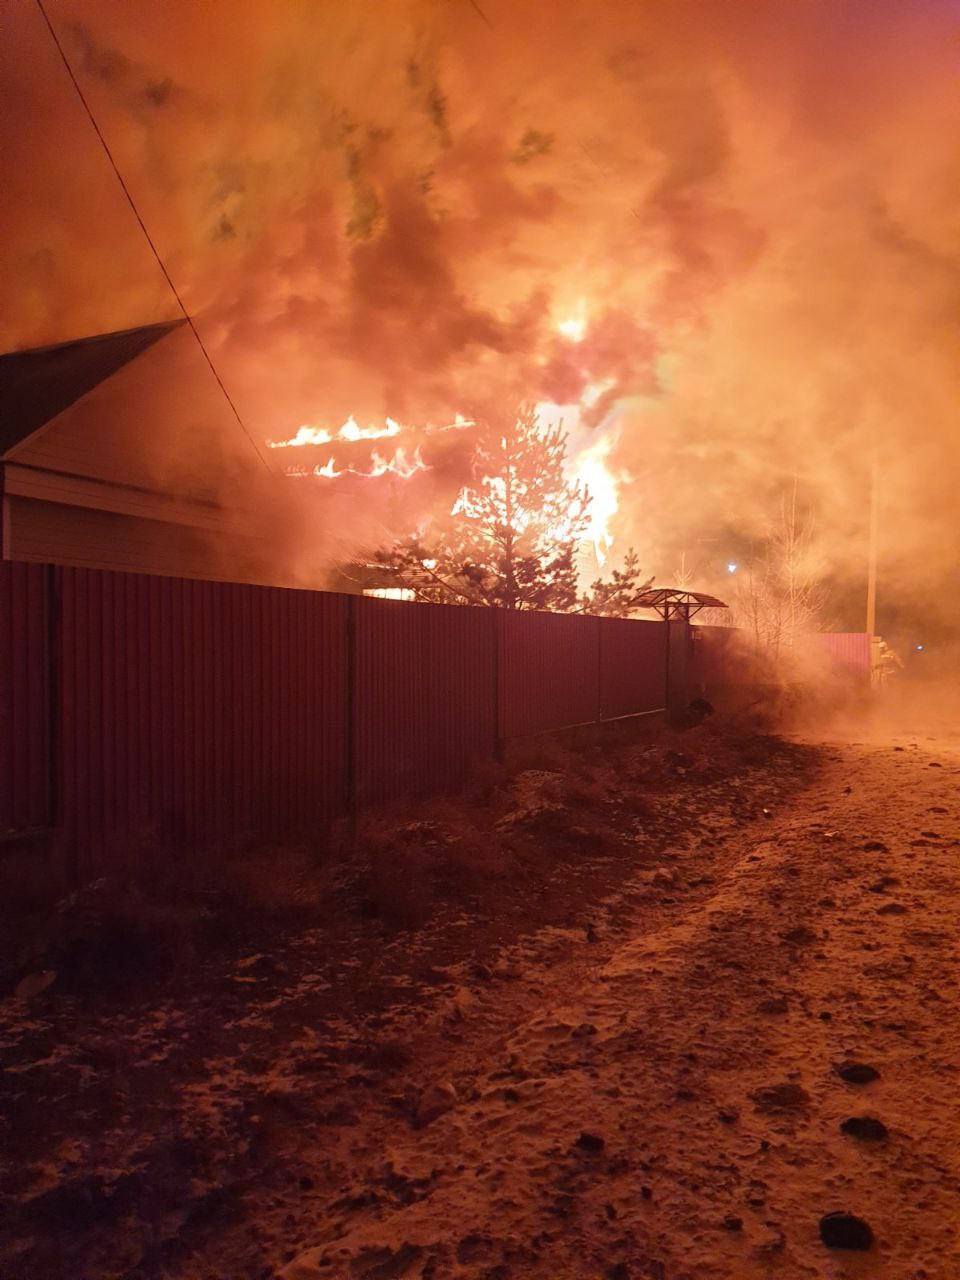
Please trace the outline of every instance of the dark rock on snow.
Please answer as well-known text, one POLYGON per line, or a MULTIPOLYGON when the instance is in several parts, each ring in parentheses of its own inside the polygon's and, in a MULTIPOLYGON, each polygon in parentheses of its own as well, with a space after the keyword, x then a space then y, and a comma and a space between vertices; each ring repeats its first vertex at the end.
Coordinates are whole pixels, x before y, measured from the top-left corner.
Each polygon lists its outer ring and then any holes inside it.
POLYGON ((872 1116, 855 1116, 844 1120, 840 1125, 841 1131, 849 1136, 868 1141, 884 1141, 888 1135, 888 1131, 883 1122, 872 1116))
POLYGON ((429 1124, 456 1106, 458 1097, 454 1086, 448 1082, 440 1082, 426 1090, 420 1101, 415 1118, 415 1126, 419 1128, 429 1124))
POLYGON ((880 1075, 879 1071, 868 1064, 853 1062, 838 1064, 835 1068, 836 1074, 847 1083, 860 1085, 870 1083, 878 1079, 880 1075))
POLYGON ((867 1251, 871 1248, 874 1240, 873 1231, 866 1221, 854 1215, 838 1211, 834 1211, 821 1218, 819 1228, 821 1241, 829 1248, 867 1251))

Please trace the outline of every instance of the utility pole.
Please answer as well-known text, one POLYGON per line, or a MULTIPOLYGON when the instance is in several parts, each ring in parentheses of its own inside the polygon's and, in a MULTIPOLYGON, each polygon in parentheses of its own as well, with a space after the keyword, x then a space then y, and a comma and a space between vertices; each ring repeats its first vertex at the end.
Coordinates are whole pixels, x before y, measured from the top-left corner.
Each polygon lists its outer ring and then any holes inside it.
POLYGON ((877 550, 878 542, 878 495, 879 461, 878 449, 873 452, 871 479, 869 537, 866 609, 866 632, 872 641, 876 631, 877 550))

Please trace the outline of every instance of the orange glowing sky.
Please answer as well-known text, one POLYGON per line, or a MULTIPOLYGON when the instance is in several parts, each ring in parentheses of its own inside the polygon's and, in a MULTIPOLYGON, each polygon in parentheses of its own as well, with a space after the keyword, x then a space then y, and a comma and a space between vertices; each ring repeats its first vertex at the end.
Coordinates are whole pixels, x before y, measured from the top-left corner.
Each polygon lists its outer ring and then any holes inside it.
MULTIPOLYGON (((960 559, 958 527, 960 320, 960 19, 946 0, 570 0, 272 0, 173 5, 166 0, 49 0, 48 9, 148 225, 245 418, 262 441, 288 438, 302 422, 449 421, 512 397, 575 402, 590 383, 611 386, 586 415, 587 426, 608 418, 613 462, 625 476, 618 530, 648 564, 727 529, 759 531, 784 482, 799 473, 839 570, 860 571, 865 456, 877 442, 884 453, 886 559, 906 574, 934 575, 960 559)), ((176 309, 113 179, 35 6, 7 5, 0 77, 5 188, 0 217, 4 350, 153 321, 176 309)))

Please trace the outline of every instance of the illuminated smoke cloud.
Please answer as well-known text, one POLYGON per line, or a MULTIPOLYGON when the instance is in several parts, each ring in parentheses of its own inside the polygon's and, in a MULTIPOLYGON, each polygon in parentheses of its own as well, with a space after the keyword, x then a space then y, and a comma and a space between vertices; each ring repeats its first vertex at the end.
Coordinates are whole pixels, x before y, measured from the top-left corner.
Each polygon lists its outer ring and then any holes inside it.
MULTIPOLYGON (((931 577, 957 558, 955 479, 960 463, 956 418, 960 279, 955 18, 946 2, 701 0, 551 5, 549 22, 539 0, 479 0, 485 20, 467 0, 201 6, 58 0, 50 8, 145 217, 247 418, 264 441, 289 439, 301 423, 448 421, 520 398, 580 405, 580 429, 613 433, 607 464, 624 476, 613 524, 618 546, 635 542, 644 564, 666 576, 679 549, 725 563, 724 532, 757 536, 795 474, 816 511, 837 572, 859 573, 869 452, 883 450, 885 563, 931 577)), ((6 294, 3 346, 34 344, 153 320, 174 310, 33 12, 27 5, 10 13, 2 109, 8 190, 0 220, 6 294)))

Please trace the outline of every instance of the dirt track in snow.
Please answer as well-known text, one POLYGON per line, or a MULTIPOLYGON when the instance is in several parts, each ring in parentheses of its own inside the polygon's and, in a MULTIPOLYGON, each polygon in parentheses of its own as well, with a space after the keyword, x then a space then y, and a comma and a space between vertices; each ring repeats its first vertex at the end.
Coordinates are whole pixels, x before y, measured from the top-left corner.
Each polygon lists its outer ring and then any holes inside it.
MULTIPOLYGON (((231 1000, 207 987, 196 998, 221 1014, 197 1061, 175 1065, 193 1015, 181 1001, 102 1018, 96 1030, 68 1031, 34 1009, 9 1019, 6 1037, 21 1046, 13 1084, 36 1094, 38 1078, 52 1088, 50 1107, 76 1096, 80 1136, 55 1128, 42 1168, 17 1158, 25 1192, 46 1208, 30 1273, 9 1262, 3 1280, 63 1275, 71 1280, 318 1280, 452 1277, 641 1280, 801 1279, 956 1280, 960 1273, 960 1128, 956 1099, 960 1041, 957 952, 960 918, 960 741, 888 737, 871 743, 826 743, 816 780, 776 803, 777 783, 760 773, 720 784, 705 810, 675 805, 676 836, 639 853, 637 870, 566 922, 520 935, 484 963, 453 961, 435 979, 356 1017, 365 1038, 387 1047, 366 1057, 329 1050, 359 1034, 323 1004, 337 993, 315 974, 294 978, 293 952, 283 954, 275 989, 245 960, 237 966, 231 1000), (868 1254, 828 1251, 818 1239, 819 1217, 836 1209, 856 1213, 870 1222, 877 1240, 868 1254), (144 1128, 184 1159, 163 1177, 143 1173, 144 1128), (173 1079, 180 1111, 164 1120, 149 1112, 151 1070, 173 1079), (887 1139, 873 1144, 841 1133, 841 1121, 866 1114, 884 1122, 887 1139), (57 1180, 76 1179, 97 1165, 109 1190, 58 1199, 57 1180), (70 1266, 59 1271, 50 1239, 66 1207, 74 1217, 70 1266), (867 1086, 843 1083, 834 1067, 852 1059, 876 1067, 880 1078, 867 1086), (76 1063, 105 1095, 71 1093, 76 1063), (223 1154, 243 1137, 243 1177, 223 1154)), ((401 935, 384 953, 399 973, 415 937, 401 935)))
POLYGON ((717 1278, 888 1277, 892 1280, 953 1280, 960 1275, 960 1151, 957 1092, 960 1034, 957 954, 960 919, 960 748, 910 739, 830 746, 820 780, 765 823, 730 830, 721 851, 702 840, 663 862, 675 888, 633 883, 613 903, 619 937, 600 949, 564 938, 540 939, 507 961, 506 974, 467 1009, 455 1032, 417 1049, 423 1081, 451 1081, 462 1101, 419 1131, 375 1109, 363 1131, 348 1131, 339 1152, 353 1196, 331 1214, 327 1235, 282 1272, 290 1280, 355 1275, 717 1278), (850 1211, 869 1221, 877 1240, 868 1254, 827 1250, 818 1237, 821 1214, 850 1211), (879 1118, 889 1130, 884 1142, 864 1142, 840 1132, 841 1121, 861 1114, 879 1118), (853 1060, 876 1067, 880 1079, 863 1087, 843 1082, 834 1067, 853 1060), (684 886, 709 870, 717 882, 688 911, 660 898, 684 899, 684 886), (365 1206, 363 1169, 379 1193, 365 1206))

